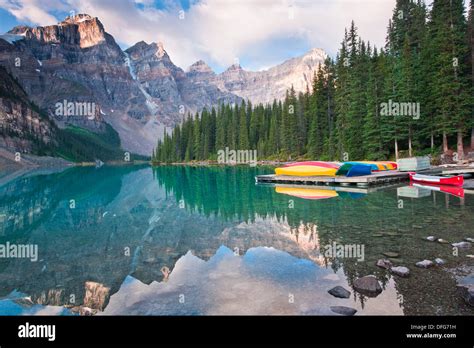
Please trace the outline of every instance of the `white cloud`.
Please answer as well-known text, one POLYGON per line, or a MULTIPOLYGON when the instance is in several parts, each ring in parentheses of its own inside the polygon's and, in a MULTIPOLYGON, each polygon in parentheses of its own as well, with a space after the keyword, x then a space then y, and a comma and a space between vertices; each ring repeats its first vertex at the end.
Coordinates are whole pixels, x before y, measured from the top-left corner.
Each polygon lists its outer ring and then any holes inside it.
POLYGON ((57 22, 55 17, 48 13, 46 9, 51 8, 60 8, 64 6, 60 1, 50 0, 0 0, 0 7, 5 9, 13 15, 20 21, 24 21, 29 22, 40 25, 49 24, 53 24, 57 22))
MULTIPOLYGON (((250 56, 260 55, 263 67, 276 59, 269 50, 268 42, 274 41, 297 40, 306 43, 308 49, 312 47, 320 47, 335 55, 343 36, 344 30, 354 18, 362 37, 380 46, 384 43, 388 21, 396 0, 227 0, 203 0, 192 5, 186 13, 184 19, 180 19, 180 10, 178 6, 160 10, 152 7, 152 0, 15 0, 22 6, 4 6, 12 2, 8 0, 0 0, 0 6, 6 8, 20 20, 27 20, 41 24, 49 24, 56 19, 46 12, 47 8, 69 7, 79 12, 85 12, 100 18, 108 32, 124 45, 132 45, 141 40, 149 42, 161 41, 175 63, 185 68, 200 58, 223 67, 233 64, 235 57, 245 57, 250 49, 256 50, 250 56), (265 49, 257 48, 266 41, 265 49)), ((284 59, 292 56, 292 52, 288 52, 284 59)))

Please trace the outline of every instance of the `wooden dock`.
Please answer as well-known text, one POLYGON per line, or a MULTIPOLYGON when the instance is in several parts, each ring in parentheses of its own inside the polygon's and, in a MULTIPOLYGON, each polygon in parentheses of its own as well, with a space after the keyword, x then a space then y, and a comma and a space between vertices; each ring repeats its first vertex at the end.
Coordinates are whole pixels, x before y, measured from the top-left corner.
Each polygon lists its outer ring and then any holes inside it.
POLYGON ((383 172, 376 172, 371 175, 354 177, 336 176, 337 177, 323 176, 309 176, 303 177, 297 176, 273 175, 259 175, 255 177, 257 183, 273 183, 305 185, 316 185, 349 186, 354 185, 364 187, 401 182, 409 179, 409 175, 407 172, 389 171, 385 171, 383 172))
POLYGON ((309 185, 299 184, 292 184, 270 183, 262 183, 258 185, 262 185, 277 188, 297 188, 312 189, 333 191, 350 193, 367 194, 372 193, 392 187, 398 187, 401 185, 398 183, 386 184, 382 185, 368 186, 358 186, 356 185, 346 186, 327 184, 322 185, 314 184, 309 185))
POLYGON ((463 175, 467 176, 471 175, 474 176, 474 167, 438 167, 434 168, 428 169, 418 172, 421 174, 428 175, 463 175))

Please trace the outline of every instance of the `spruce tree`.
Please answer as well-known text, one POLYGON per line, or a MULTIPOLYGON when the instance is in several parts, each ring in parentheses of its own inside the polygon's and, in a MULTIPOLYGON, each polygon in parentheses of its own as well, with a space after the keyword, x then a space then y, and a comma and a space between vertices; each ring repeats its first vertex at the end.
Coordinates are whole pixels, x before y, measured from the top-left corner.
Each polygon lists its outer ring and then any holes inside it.
POLYGON ((474 153, 474 101, 472 96, 474 96, 474 0, 470 0, 470 6, 468 14, 468 28, 467 33, 468 33, 467 37, 469 50, 468 59, 468 68, 470 69, 471 87, 471 135, 470 148, 474 153))

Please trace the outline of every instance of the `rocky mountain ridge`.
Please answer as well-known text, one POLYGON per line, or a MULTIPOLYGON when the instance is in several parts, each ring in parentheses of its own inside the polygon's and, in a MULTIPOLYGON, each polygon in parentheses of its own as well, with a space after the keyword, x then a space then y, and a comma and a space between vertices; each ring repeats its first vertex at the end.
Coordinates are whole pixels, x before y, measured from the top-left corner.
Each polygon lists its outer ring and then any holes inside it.
POLYGON ((71 126, 80 127, 99 134, 105 132, 107 122, 119 133, 122 148, 135 153, 149 155, 157 140, 165 131, 180 122, 189 113, 193 114, 207 108, 221 104, 240 103, 244 98, 256 103, 264 103, 283 98, 287 89, 293 85, 297 92, 304 91, 311 82, 314 72, 325 57, 323 50, 314 50, 302 57, 290 59, 282 64, 264 71, 256 72, 247 71, 238 66, 232 66, 221 74, 217 74, 202 60, 195 63, 185 71, 173 63, 162 43, 146 43, 142 41, 123 51, 112 36, 108 34, 99 19, 86 14, 79 14, 54 25, 33 28, 25 26, 17 26, 6 35, 0 36, 0 63, 21 85, 31 100, 49 115, 61 129, 71 126), (66 102, 92 103, 97 109, 93 118, 77 115, 68 118, 56 113, 56 104, 66 102))

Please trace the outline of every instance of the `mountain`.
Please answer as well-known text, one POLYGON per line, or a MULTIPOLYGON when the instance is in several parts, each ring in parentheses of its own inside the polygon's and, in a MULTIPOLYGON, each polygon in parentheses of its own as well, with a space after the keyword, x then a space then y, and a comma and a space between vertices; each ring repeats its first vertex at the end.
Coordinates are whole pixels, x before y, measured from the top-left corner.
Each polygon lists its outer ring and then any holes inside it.
POLYGON ((254 72, 245 70, 239 65, 233 65, 225 71, 209 81, 223 91, 227 91, 249 100, 254 104, 263 103, 271 103, 275 99, 280 100, 284 98, 287 90, 293 86, 296 92, 304 92, 307 87, 311 88, 314 73, 317 69, 319 65, 323 63, 327 56, 325 52, 321 49, 313 49, 302 56, 290 59, 278 65, 267 70, 254 72))
MULTIPOLYGON (((145 104, 145 98, 133 80, 125 63, 125 55, 117 44, 112 36, 106 33, 100 21, 87 15, 78 15, 73 18, 66 18, 63 22, 50 26, 33 28, 22 26, 14 28, 7 34, 15 39, 8 42, 0 39, 0 62, 21 84, 33 102, 48 114, 61 129, 70 126, 79 127, 98 134, 103 134, 107 129, 106 122, 110 123, 119 132, 123 147, 131 152, 146 153, 137 141, 130 141, 126 136, 126 131, 141 130, 150 117, 145 104), (87 103, 94 106, 93 118, 75 114, 66 116, 56 114, 57 103, 64 103, 87 103)), ((149 143, 153 142, 150 136, 149 143)))
POLYGON ((121 149, 119 136, 110 125, 104 123, 100 135, 86 129, 70 125, 64 128, 59 128, 54 121, 29 99, 28 95, 15 78, 8 73, 6 69, 0 66, 0 166, 4 169, 8 166, 35 166, 48 163, 53 165, 59 161, 42 161, 30 155, 60 157, 73 161, 93 161, 97 159, 110 160, 120 158, 125 151, 121 149), (21 153, 21 160, 17 162, 16 158, 17 153, 21 153))
POLYGON ((51 120, 40 113, 29 101, 27 94, 12 76, 2 67, 0 67, 0 129, 3 136, 0 137, 0 146, 5 148, 16 149, 19 153, 30 152, 46 148, 54 141, 54 137, 55 127, 51 120))
POLYGON ((297 92, 304 91, 311 82, 314 71, 326 56, 322 50, 313 50, 301 57, 291 59, 278 66, 259 72, 246 71, 239 66, 232 66, 221 74, 217 74, 202 60, 195 63, 185 71, 173 63, 162 43, 148 43, 141 41, 124 51, 118 45, 112 35, 108 34, 99 19, 86 14, 79 14, 54 25, 39 27, 18 26, 0 37, 0 64, 17 81, 31 101, 62 129, 72 128, 83 129, 100 137, 112 128, 120 137, 120 146, 125 150, 138 154, 149 155, 164 131, 175 126, 189 113, 195 114, 203 109, 222 104, 240 103, 244 98, 256 103, 264 103, 283 98, 287 89, 293 85, 297 92), (75 112, 66 114, 58 113, 58 104, 72 104, 90 105, 91 115, 85 115, 75 112))
POLYGON ((162 43, 154 43, 148 44, 141 41, 125 51, 130 62, 130 73, 139 84, 139 88, 146 97, 150 113, 156 116, 166 125, 172 126, 182 119, 189 112, 193 113, 201 111, 205 107, 209 108, 222 103, 233 103, 241 101, 240 97, 228 92, 223 92, 214 86, 203 82, 199 76, 203 73, 213 73, 208 66, 201 71, 198 68, 187 73, 180 68, 173 64, 162 43))

